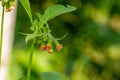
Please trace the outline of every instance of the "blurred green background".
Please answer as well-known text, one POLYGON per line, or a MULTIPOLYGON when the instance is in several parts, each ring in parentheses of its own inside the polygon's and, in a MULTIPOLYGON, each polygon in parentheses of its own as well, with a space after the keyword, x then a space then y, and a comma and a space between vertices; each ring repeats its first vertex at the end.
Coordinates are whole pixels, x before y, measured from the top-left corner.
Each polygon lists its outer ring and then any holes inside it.
MULTIPOLYGON (((35 49, 34 57, 33 60, 31 76, 31 80, 40 80, 40 74, 43 72, 51 71, 55 71, 61 74, 64 78, 64 80, 120 80, 120 0, 30 0, 32 12, 34 19, 36 16, 36 12, 38 12, 43 13, 48 6, 55 4, 71 5, 77 7, 77 10, 73 12, 64 14, 60 16, 57 17, 51 21, 48 22, 52 31, 52 34, 56 37, 62 37, 65 33, 69 33, 68 34, 65 38, 60 41, 64 48, 61 51, 57 52, 54 48, 54 52, 53 54, 49 54, 46 52, 38 50, 40 49, 35 49)), ((26 75, 28 63, 29 53, 29 48, 30 47, 25 44, 25 36, 18 33, 21 32, 26 33, 30 33, 30 26, 31 26, 29 18, 21 4, 19 2, 18 7, 17 17, 16 24, 15 35, 13 49, 11 64, 10 69, 10 79, 12 80, 16 80, 21 77, 26 75)))

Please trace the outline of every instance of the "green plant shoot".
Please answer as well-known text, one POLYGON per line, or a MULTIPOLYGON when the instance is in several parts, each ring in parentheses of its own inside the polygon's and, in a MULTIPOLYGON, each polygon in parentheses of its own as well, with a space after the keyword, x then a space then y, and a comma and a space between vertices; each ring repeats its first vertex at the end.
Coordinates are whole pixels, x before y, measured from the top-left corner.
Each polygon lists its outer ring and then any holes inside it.
MULTIPOLYGON (((76 10, 76 7, 70 6, 71 5, 64 6, 60 4, 54 5, 53 5, 49 7, 45 10, 44 14, 37 13, 36 16, 37 14, 37 18, 33 20, 31 11, 30 4, 29 0, 20 0, 21 3, 25 9, 28 15, 32 25, 31 25, 30 29, 32 32, 31 34, 21 33, 26 35, 26 39, 25 40, 26 44, 30 44, 31 45, 31 49, 30 54, 29 63, 27 75, 27 80, 30 80, 30 76, 31 68, 32 61, 33 51, 36 45, 39 45, 40 46, 39 49, 44 51, 48 51, 48 53, 53 53, 52 44, 53 42, 56 46, 56 50, 58 51, 62 49, 63 47, 58 41, 59 39, 52 36, 51 31, 47 22, 55 18, 55 17, 65 13, 70 12, 76 10)), ((51 72, 49 73, 43 73, 42 75, 44 80, 48 80, 49 79, 45 77, 49 77, 52 76, 55 78, 49 80, 62 80, 61 77, 56 78, 56 76, 60 76, 59 75, 51 72)), ((66 36, 61 37, 63 38, 66 36)))

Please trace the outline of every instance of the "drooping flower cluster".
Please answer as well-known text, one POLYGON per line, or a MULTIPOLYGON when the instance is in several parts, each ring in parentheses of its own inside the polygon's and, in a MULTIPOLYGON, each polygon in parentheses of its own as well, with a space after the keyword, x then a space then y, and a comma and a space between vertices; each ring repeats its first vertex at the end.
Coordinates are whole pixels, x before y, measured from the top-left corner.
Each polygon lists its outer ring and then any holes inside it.
POLYGON ((53 53, 53 50, 52 43, 54 43, 56 47, 56 50, 59 51, 63 48, 62 44, 61 44, 55 39, 49 39, 47 40, 42 42, 39 49, 43 51, 48 51, 48 53, 53 53))
POLYGON ((59 38, 54 38, 51 33, 51 31, 48 24, 47 23, 47 22, 40 21, 42 20, 38 17, 39 18, 34 20, 32 25, 30 29, 33 31, 33 34, 28 34, 26 38, 26 43, 29 41, 35 40, 35 42, 34 43, 40 46, 39 49, 40 50, 44 51, 48 51, 48 53, 53 53, 53 44, 55 44, 57 52, 58 51, 59 51, 63 48, 62 44, 61 44, 57 41, 60 40, 66 36, 62 36, 64 37, 57 39, 59 38))
POLYGON ((10 12, 10 11, 15 9, 15 0, 2 0, 2 6, 6 7, 5 8, 5 12, 10 12))

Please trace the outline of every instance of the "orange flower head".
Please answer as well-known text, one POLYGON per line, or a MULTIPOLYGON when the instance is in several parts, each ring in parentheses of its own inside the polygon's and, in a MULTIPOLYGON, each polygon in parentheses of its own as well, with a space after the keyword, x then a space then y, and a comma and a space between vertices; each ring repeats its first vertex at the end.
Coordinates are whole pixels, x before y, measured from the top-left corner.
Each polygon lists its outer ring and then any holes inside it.
POLYGON ((45 48, 46 46, 46 50, 49 50, 53 47, 50 45, 46 45, 45 48))
POLYGON ((56 46, 56 50, 59 51, 64 47, 60 44, 59 44, 56 46))
POLYGON ((52 47, 52 41, 49 39, 47 42, 46 46, 46 50, 50 50, 52 47))
POLYGON ((42 50, 46 50, 46 46, 40 46, 40 48, 38 49, 42 50))

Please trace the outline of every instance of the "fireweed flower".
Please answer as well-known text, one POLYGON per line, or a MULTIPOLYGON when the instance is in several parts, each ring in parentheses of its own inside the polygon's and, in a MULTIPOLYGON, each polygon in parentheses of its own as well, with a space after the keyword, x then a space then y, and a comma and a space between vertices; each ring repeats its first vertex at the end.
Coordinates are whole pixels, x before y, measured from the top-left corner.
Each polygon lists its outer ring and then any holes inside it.
POLYGON ((62 44, 61 44, 56 40, 54 41, 56 46, 56 50, 59 51, 63 48, 62 44))
POLYGON ((52 47, 52 41, 50 40, 48 40, 46 46, 46 50, 50 50, 52 47))
POLYGON ((63 48, 62 44, 58 44, 56 47, 56 50, 59 51, 63 48))
POLYGON ((44 42, 43 41, 39 49, 42 50, 46 50, 46 46, 44 42))
POLYGON ((52 45, 48 44, 44 47, 46 47, 46 50, 50 50, 52 47, 52 45))
POLYGON ((46 46, 40 46, 40 48, 38 49, 42 50, 46 50, 46 46))
POLYGON ((56 40, 58 39, 53 39, 55 40, 48 38, 50 39, 45 39, 42 43, 39 49, 44 51, 48 51, 48 53, 53 53, 53 48, 51 47, 53 47, 52 45, 53 41, 56 46, 56 50, 59 51, 63 48, 62 44, 61 44, 56 40))

